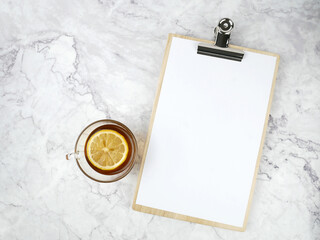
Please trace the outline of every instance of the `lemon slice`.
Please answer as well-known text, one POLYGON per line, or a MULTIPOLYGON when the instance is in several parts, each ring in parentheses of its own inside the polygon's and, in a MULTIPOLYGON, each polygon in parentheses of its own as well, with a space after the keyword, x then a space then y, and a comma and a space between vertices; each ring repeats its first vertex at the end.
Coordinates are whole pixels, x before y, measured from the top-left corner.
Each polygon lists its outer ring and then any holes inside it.
POLYGON ((118 167, 126 160, 128 153, 129 149, 128 144, 124 137, 116 131, 112 130, 100 130, 91 136, 87 143, 86 152, 88 160, 96 167, 101 170, 112 170, 118 167))

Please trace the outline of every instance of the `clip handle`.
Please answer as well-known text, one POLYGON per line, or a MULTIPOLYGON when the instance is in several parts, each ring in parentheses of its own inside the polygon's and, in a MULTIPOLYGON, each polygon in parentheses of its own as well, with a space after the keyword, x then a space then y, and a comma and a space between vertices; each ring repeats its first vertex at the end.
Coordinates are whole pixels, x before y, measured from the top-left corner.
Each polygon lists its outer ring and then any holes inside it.
POLYGON ((223 48, 227 48, 229 44, 229 41, 232 29, 234 28, 234 24, 232 20, 228 18, 224 18, 220 20, 217 27, 216 27, 214 31, 215 33, 215 46, 221 47, 223 48))

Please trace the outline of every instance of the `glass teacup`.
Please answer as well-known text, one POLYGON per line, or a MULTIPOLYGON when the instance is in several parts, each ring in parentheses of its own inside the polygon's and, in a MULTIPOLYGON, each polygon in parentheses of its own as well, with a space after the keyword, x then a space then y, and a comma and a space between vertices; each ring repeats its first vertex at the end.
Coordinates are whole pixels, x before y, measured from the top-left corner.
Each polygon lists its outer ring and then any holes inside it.
POLYGON ((136 140, 133 134, 128 127, 121 123, 114 120, 107 119, 94 122, 87 126, 80 134, 76 142, 74 152, 66 155, 67 161, 73 157, 75 158, 79 167, 84 174, 88 177, 96 181, 101 182, 113 182, 118 180, 126 176, 130 172, 134 165, 138 149, 136 140), (128 149, 126 157, 122 164, 118 167, 110 171, 105 171, 98 168, 93 165, 89 160, 87 154, 87 145, 89 138, 96 133, 101 130, 105 130, 118 133, 124 137, 128 149))

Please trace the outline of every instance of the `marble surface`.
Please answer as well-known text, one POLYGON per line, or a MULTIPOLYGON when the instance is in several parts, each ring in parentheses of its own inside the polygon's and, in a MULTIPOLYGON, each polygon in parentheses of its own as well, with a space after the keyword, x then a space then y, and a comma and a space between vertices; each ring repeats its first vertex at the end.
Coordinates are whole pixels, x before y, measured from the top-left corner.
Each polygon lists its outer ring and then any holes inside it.
POLYGON ((320 44, 320 1, 256 1, 250 0, 228 1, 182 1, 100 0, 14 1, 2 0, 0 6, 0 107, 1 111, 0 126, 1 149, 0 156, 0 239, 193 239, 320 239, 320 44), (211 40, 213 28, 221 17, 230 17, 237 24, 232 36, 232 44, 280 53, 280 65, 261 164, 246 232, 242 233, 165 218, 133 211, 131 206, 139 168, 139 162, 127 177, 113 184, 100 184, 85 177, 73 161, 65 161, 65 154, 73 149, 78 134, 86 125, 98 119, 109 118, 121 121, 130 127, 138 139, 140 160, 144 145, 167 36, 170 32, 211 40))

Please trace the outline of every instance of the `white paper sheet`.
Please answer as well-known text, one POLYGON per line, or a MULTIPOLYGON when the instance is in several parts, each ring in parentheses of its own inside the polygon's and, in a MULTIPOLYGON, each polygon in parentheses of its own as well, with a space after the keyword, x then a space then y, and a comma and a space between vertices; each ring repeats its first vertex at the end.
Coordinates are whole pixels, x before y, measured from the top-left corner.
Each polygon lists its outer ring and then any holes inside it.
POLYGON ((246 51, 243 61, 239 62, 200 55, 196 53, 198 42, 181 38, 173 37, 149 145, 136 203, 141 205, 208 220, 239 227, 243 225, 263 130, 276 62, 276 57, 246 51))

